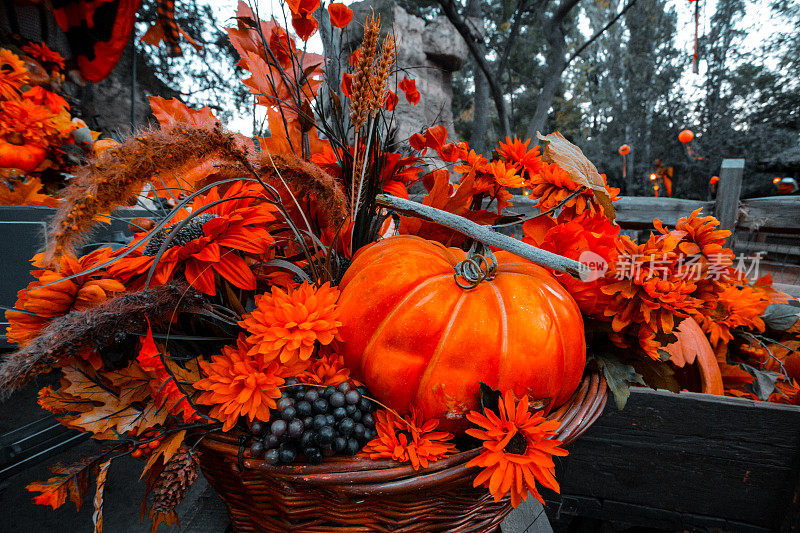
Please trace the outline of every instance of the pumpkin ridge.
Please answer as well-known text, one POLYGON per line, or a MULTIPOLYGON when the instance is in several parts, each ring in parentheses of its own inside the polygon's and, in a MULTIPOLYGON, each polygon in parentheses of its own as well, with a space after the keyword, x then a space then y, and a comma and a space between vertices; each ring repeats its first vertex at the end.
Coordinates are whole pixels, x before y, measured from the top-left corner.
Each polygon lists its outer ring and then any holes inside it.
MULTIPOLYGON (((558 361, 558 371, 557 375, 563 380, 565 373, 565 369, 567 362, 565 361, 568 351, 565 341, 566 340, 561 330, 561 325, 558 319, 558 312, 553 305, 550 299, 542 286, 536 285, 535 288, 541 296, 541 300, 545 302, 550 310, 557 337, 559 340, 560 350, 559 357, 555 359, 558 361)), ((552 404, 559 400, 559 398, 550 398, 550 404, 545 408, 548 410, 561 406, 552 404)))
POLYGON ((372 348, 379 338, 380 335, 391 320, 402 308, 403 304, 407 302, 415 293, 436 281, 448 278, 450 274, 443 274, 441 275, 429 278, 411 289, 393 308, 383 319, 375 330, 370 340, 368 345, 364 348, 363 353, 366 357, 362 357, 360 371, 362 375, 365 374, 365 369, 366 363, 371 353, 372 348))
POLYGON ((508 318, 504 300, 500 291, 493 281, 489 281, 489 284, 496 296, 498 303, 502 320, 502 325, 503 329, 501 337, 502 340, 500 365, 498 365, 498 371, 496 379, 496 383, 499 383, 500 378, 503 374, 504 366, 506 365, 508 349, 508 337, 509 333, 508 328, 508 318))
POLYGON ((417 392, 416 399, 419 403, 419 397, 421 393, 427 392, 428 383, 437 363, 443 349, 444 349, 447 338, 450 333, 463 304, 467 296, 467 291, 463 291, 452 310, 450 318, 434 351, 426 366, 425 371, 420 378, 416 388, 417 392))

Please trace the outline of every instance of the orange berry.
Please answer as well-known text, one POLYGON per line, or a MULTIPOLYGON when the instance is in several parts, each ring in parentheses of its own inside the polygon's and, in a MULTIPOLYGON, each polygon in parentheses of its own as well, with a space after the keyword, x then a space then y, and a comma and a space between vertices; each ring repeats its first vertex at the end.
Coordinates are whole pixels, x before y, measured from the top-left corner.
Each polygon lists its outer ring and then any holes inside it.
POLYGON ((152 450, 158 447, 161 443, 160 439, 155 439, 157 440, 151 441, 152 442, 148 443, 148 447, 152 450))
POLYGON ((140 448, 137 448, 137 449, 132 452, 131 451, 131 456, 135 458, 137 458, 141 457, 143 452, 142 451, 140 448))

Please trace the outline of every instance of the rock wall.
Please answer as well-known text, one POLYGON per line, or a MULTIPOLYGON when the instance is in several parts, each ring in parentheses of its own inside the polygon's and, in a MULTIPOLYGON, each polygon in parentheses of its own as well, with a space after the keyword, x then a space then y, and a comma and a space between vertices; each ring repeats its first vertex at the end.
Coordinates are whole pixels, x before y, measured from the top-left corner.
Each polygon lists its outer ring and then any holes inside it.
POLYGON ((354 12, 354 20, 343 37, 344 50, 353 50, 359 46, 363 35, 361 30, 363 22, 371 11, 380 16, 384 34, 393 32, 398 42, 397 64, 400 71, 392 82, 392 90, 398 93, 399 103, 396 109, 397 140, 405 141, 411 134, 440 123, 447 127, 450 139, 455 137, 452 109, 452 74, 461 68, 468 55, 467 47, 455 28, 443 16, 430 23, 405 11, 392 0, 365 0, 349 5, 354 12), (416 85, 421 94, 421 101, 415 106, 408 103, 395 85, 405 75, 416 80, 416 85))

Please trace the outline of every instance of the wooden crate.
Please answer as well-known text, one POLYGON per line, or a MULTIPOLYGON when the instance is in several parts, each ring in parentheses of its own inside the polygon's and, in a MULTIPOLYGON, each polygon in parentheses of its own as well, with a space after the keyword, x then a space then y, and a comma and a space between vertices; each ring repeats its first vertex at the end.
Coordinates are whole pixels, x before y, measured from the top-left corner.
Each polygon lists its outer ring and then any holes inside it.
MULTIPOLYGON (((0 278, 0 306, 12 307, 16 301, 18 291, 26 286, 33 279, 30 275, 31 266, 30 259, 45 246, 47 225, 55 210, 47 207, 31 206, 0 206, 0 258, 2 258, 2 274, 0 278)), ((98 224, 96 229, 86 241, 86 251, 101 245, 120 243, 132 234, 127 227, 127 219, 151 215, 146 211, 132 208, 115 211, 115 219, 109 224, 98 224)), ((12 348, 5 339, 6 325, 4 312, 0 312, 0 348, 12 348)))
POLYGON ((593 427, 570 447, 570 455, 557 463, 556 476, 561 483, 562 495, 548 493, 548 514, 557 529, 572 525, 572 530, 588 530, 585 521, 576 529, 575 517, 589 517, 596 520, 673 531, 717 529, 734 532, 800 531, 800 407, 693 393, 676 394, 635 387, 625 409, 619 412, 612 401, 593 427))

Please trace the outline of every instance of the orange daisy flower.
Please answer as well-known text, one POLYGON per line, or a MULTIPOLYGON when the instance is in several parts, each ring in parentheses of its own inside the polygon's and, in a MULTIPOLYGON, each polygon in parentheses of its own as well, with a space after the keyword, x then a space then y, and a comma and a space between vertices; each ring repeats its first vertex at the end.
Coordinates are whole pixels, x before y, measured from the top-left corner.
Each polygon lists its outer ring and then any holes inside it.
POLYGON ((349 369, 344 365, 344 361, 342 356, 335 354, 329 354, 314 360, 308 369, 297 376, 301 382, 317 384, 325 386, 336 386, 343 382, 348 381, 352 383, 356 386, 360 386, 361 383, 351 378, 349 369))
POLYGON ((377 436, 366 445, 362 451, 369 455, 371 459, 389 458, 399 462, 410 462, 415 470, 428 467, 429 463, 440 459, 457 451, 456 446, 450 442, 454 435, 446 432, 436 432, 435 430, 439 423, 437 419, 423 421, 421 409, 413 407, 410 415, 402 417, 392 412, 381 410, 375 412, 377 436))
MULTIPOLYGON (((54 318, 65 315, 70 312, 90 308, 125 291, 125 286, 103 270, 81 275, 69 280, 63 279, 83 272, 108 260, 112 253, 110 248, 100 249, 80 258, 67 254, 58 257, 58 265, 56 270, 35 270, 31 273, 36 279, 18 293, 18 299, 14 307, 20 311, 9 310, 5 312, 9 325, 7 329, 7 340, 24 346, 37 336, 41 330, 54 318), (43 286, 56 281, 53 285, 43 286)), ((34 267, 42 267, 42 254, 37 254, 32 261, 34 267)))
POLYGON ((24 63, 16 54, 7 49, 0 49, 0 97, 10 100, 18 98, 19 89, 28 82, 29 75, 24 63))
POLYGON ((271 287, 271 293, 255 296, 256 308, 238 323, 249 333, 247 340, 252 346, 248 353, 259 357, 267 362, 277 359, 282 363, 290 365, 299 361, 306 361, 312 356, 317 340, 322 345, 329 345, 333 340, 341 323, 338 319, 338 311, 336 304, 340 291, 326 282, 318 288, 308 283, 304 283, 297 288, 286 292, 275 286, 271 287))
POLYGON ((550 438, 560 425, 558 421, 548 421, 540 413, 532 414, 528 411, 529 398, 524 395, 516 406, 512 391, 508 391, 499 399, 498 414, 486 408, 483 414, 473 411, 467 414, 467 419, 483 429, 467 429, 466 434, 483 441, 483 453, 467 463, 466 467, 483 467, 482 471, 476 476, 472 486, 487 485, 496 502, 509 494, 514 509, 532 493, 540 502, 544 502, 536 487, 536 482, 559 493, 559 486, 554 476, 553 455, 566 456, 568 452, 560 447, 561 442, 550 438))
MULTIPOLYGON (((191 211, 196 211, 200 208, 222 199, 228 199, 204 211, 180 230, 155 266, 153 279, 156 284, 166 284, 179 273, 184 276, 187 282, 205 294, 216 295, 215 273, 235 286, 247 290, 256 290, 256 279, 244 257, 261 258, 270 248, 275 241, 265 226, 276 219, 275 208, 266 202, 261 202, 247 196, 260 196, 262 192, 257 185, 246 182, 235 182, 221 197, 216 186, 203 196, 196 198, 192 204, 191 211)), ((153 264, 158 250, 175 224, 188 217, 188 213, 182 212, 171 221, 172 225, 161 229, 152 236, 148 243, 116 261, 108 269, 132 287, 142 287, 153 264)), ((146 234, 139 233, 129 247, 136 247, 146 234)))
POLYGON ((22 50, 35 59, 43 63, 54 63, 59 69, 63 69, 65 65, 65 60, 63 56, 57 52, 51 49, 45 43, 31 43, 22 46, 22 50))
POLYGON ((229 431, 238 421, 240 416, 246 416, 250 422, 257 420, 268 423, 270 416, 270 409, 276 407, 276 400, 282 396, 280 388, 284 383, 284 379, 279 374, 280 367, 277 362, 264 364, 247 353, 250 347, 240 335, 235 346, 227 346, 222 349, 222 354, 213 357, 211 361, 200 361, 200 366, 206 377, 195 383, 194 388, 203 391, 197 399, 197 403, 205 405, 213 405, 209 415, 223 423, 223 431, 229 431))

